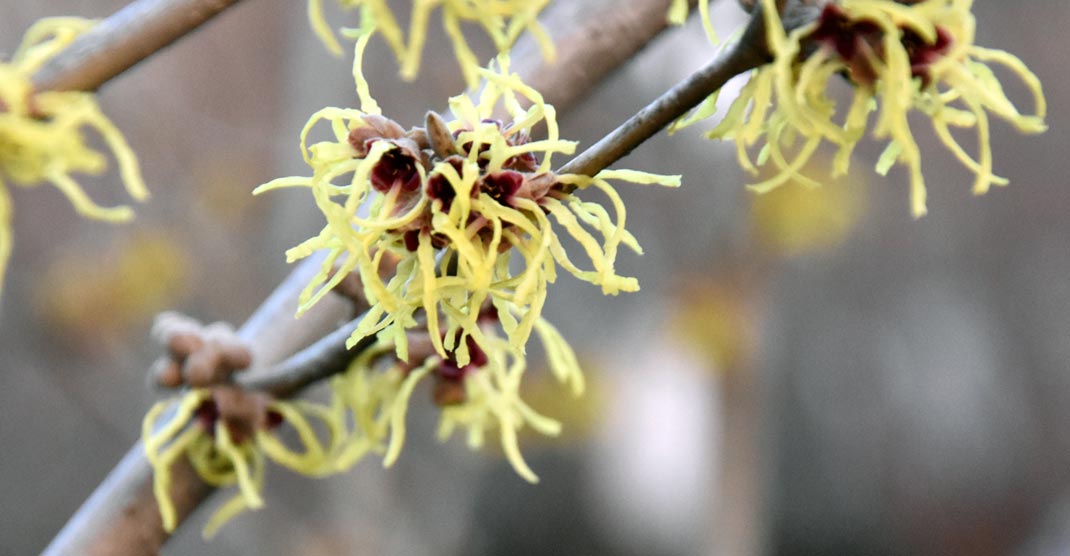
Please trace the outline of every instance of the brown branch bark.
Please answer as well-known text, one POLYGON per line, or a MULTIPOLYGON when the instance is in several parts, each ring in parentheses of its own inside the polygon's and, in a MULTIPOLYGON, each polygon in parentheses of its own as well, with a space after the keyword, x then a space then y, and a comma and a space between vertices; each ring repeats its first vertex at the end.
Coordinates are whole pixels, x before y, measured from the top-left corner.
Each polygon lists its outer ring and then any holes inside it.
POLYGON ((240 0, 136 0, 111 16, 100 22, 39 69, 33 78, 36 90, 78 90, 91 91, 197 28, 240 0))
MULTIPOLYGON (((590 83, 600 83, 625 62, 631 59, 669 26, 665 18, 672 0, 655 0, 636 2, 622 2, 618 0, 585 0, 581 2, 564 3, 541 19, 558 49, 557 60, 552 63, 543 59, 537 44, 530 36, 523 37, 514 48, 510 56, 519 67, 532 68, 527 84, 541 92, 546 102, 559 108, 572 105, 586 95, 591 89, 590 83)), ((692 7, 698 2, 691 0, 692 7)))

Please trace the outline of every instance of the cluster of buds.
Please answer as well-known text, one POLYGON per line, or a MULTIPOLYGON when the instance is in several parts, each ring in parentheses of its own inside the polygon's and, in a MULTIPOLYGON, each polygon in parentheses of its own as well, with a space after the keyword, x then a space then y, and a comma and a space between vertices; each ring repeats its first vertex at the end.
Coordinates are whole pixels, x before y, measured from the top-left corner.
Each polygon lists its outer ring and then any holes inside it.
MULTIPOLYGON (((846 174, 852 151, 868 129, 870 112, 878 113, 872 135, 890 141, 876 168, 883 175, 896 163, 906 166, 910 172, 912 214, 918 218, 926 213, 926 192, 921 169, 921 154, 908 122, 909 112, 917 110, 928 117, 939 140, 976 176, 973 193, 984 194, 991 185, 1005 185, 1007 180, 993 174, 988 121, 992 114, 1014 125, 1022 133, 1044 132, 1045 103, 1039 80, 1020 60, 1009 53, 975 46, 972 0, 845 0, 825 3, 814 22, 787 33, 778 17, 775 0, 762 0, 762 10, 772 62, 753 71, 751 78, 710 137, 735 140, 741 166, 756 175, 757 167, 748 154, 748 148, 761 143, 757 166, 772 162, 777 171, 773 177, 750 186, 756 192, 766 191, 793 180, 808 185, 820 185, 800 171, 824 140, 837 146, 833 175, 846 174), (989 64, 1001 64, 1022 80, 1034 97, 1035 115, 1022 115, 1007 97, 989 64), (831 79, 842 74, 853 88, 853 100, 842 114, 828 90, 831 79), (953 136, 950 128, 975 128, 980 152, 973 158, 953 136)), ((701 118, 691 118, 683 126, 701 118)))
POLYGON ((22 187, 34 187, 46 183, 53 185, 67 197, 77 212, 88 218, 112 222, 129 221, 134 213, 128 206, 102 207, 93 202, 70 174, 77 173, 102 174, 107 168, 107 157, 89 146, 82 129, 89 129, 98 133, 117 161, 121 178, 126 190, 135 200, 142 201, 148 197, 135 156, 121 134, 99 108, 92 93, 73 91, 47 91, 34 93, 31 77, 40 67, 93 25, 95 21, 76 18, 47 18, 39 21, 27 31, 22 43, 8 62, 0 62, 0 285, 12 247, 12 208, 7 183, 22 187))
MULTIPOLYGON (((551 173, 535 174, 539 166, 538 156, 529 151, 522 151, 497 165, 498 171, 488 171, 490 143, 478 144, 479 152, 473 154, 474 142, 470 140, 460 143, 461 135, 472 130, 451 131, 445 121, 434 112, 428 112, 425 127, 413 128, 406 132, 394 121, 377 114, 363 115, 363 124, 350 130, 348 141, 357 158, 368 157, 378 142, 386 146, 369 174, 371 188, 390 199, 393 217, 403 217, 418 206, 421 210, 417 217, 388 231, 399 239, 407 251, 416 253, 422 235, 427 235, 433 248, 440 249, 451 244, 450 238, 434 229, 432 220, 435 213, 450 213, 458 193, 445 170, 447 164, 458 178, 463 173, 466 161, 473 158, 480 172, 468 195, 474 201, 484 194, 503 207, 515 208, 525 200, 536 203, 547 195, 554 184, 551 173)), ((509 148, 521 147, 530 141, 527 132, 514 133, 499 120, 483 119, 479 125, 494 127, 509 148)), ((486 242, 495 235, 492 222, 482 215, 471 215, 469 225, 473 232, 486 242)), ((513 245, 506 238, 499 246, 500 251, 509 250, 513 245)), ((503 230, 515 229, 515 223, 503 222, 503 230)))
POLYGON ((164 528, 171 532, 177 523, 176 509, 170 495, 172 466, 184 455, 199 477, 212 486, 237 485, 239 492, 219 509, 206 525, 205 536, 212 536, 222 524, 241 511, 264 506, 261 494, 265 477, 265 464, 268 459, 303 474, 317 476, 337 471, 334 462, 343 434, 342 414, 337 409, 305 402, 280 401, 265 393, 248 391, 236 384, 232 377, 250 366, 253 359, 249 349, 225 322, 205 326, 190 318, 174 313, 162 313, 153 327, 154 336, 167 348, 167 355, 156 362, 150 375, 159 387, 183 390, 177 397, 159 402, 150 409, 143 422, 143 442, 147 457, 154 469, 154 487, 164 528), (275 435, 283 423, 289 424, 297 433, 303 448, 296 452, 275 435), (311 419, 323 423, 330 439, 322 441, 313 430, 311 419))
MULTIPOLYGON (((360 28, 343 30, 344 34, 358 37, 365 42, 376 32, 381 33, 397 59, 402 77, 408 80, 414 79, 419 70, 430 15, 435 8, 441 8, 442 23, 453 45, 454 53, 469 88, 479 85, 478 68, 482 65, 470 47, 460 26, 467 23, 480 25, 492 41, 498 53, 507 52, 523 32, 527 31, 535 40, 547 61, 553 61, 555 54, 554 44, 536 18, 551 0, 417 0, 413 2, 408 31, 403 31, 394 13, 384 0, 338 0, 339 6, 346 10, 359 9, 361 18, 360 28)), ((323 13, 323 0, 309 0, 308 13, 311 26, 327 48, 335 55, 341 55, 342 49, 323 13)), ((363 46, 358 43, 358 50, 363 46)))

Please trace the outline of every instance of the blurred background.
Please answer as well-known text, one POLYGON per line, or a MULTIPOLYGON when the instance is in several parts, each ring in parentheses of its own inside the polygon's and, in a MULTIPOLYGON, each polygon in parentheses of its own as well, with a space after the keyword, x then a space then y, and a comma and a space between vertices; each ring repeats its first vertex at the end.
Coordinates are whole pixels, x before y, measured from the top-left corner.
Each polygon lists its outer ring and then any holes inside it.
MULTIPOLYGON (((1070 238, 1066 106, 1070 99, 1066 62, 1070 2, 1039 0, 1019 3, 977 2, 978 43, 1015 52, 1042 78, 1052 110, 1047 134, 1024 138, 999 121, 992 127, 997 172, 1012 182, 979 198, 970 193, 971 178, 919 120, 915 123, 929 189, 929 217, 911 219, 904 170, 879 179, 870 170, 883 146, 864 142, 847 178, 816 191, 792 185, 760 198, 747 193, 731 146, 702 140, 700 127, 650 141, 617 166, 685 176, 680 191, 622 185, 630 227, 647 254, 622 254, 620 270, 639 277, 642 292, 605 299, 597 289, 564 275, 553 288, 545 313, 573 342, 589 376, 589 393, 577 402, 535 369, 526 387, 535 408, 566 423, 561 440, 524 436, 520 445, 542 483, 525 484, 494 449, 472 454, 460 440, 436 443, 432 404, 415 404, 405 453, 391 471, 370 458, 348 474, 316 482, 274 467, 269 473, 266 509, 235 518, 208 544, 198 534, 215 498, 169 544, 164 554, 343 554, 944 555, 1070 555, 1070 238)), ((323 220, 304 191, 250 197, 253 187, 277 176, 306 174, 297 146, 298 131, 312 112, 326 105, 356 106, 348 60, 331 58, 309 29, 303 1, 257 0, 242 3, 188 39, 104 86, 100 102, 137 151, 153 196, 132 225, 116 227, 80 219, 54 188, 15 189, 15 250, 0 307, 0 556, 37 553, 47 543, 136 439, 142 415, 154 399, 143 375, 159 350, 147 336, 154 312, 172 307, 204 320, 243 321, 288 271, 282 251, 319 231, 323 220)), ((588 145, 710 57, 712 50, 695 20, 664 35, 561 118, 563 135, 588 145)), ((379 39, 369 49, 367 73, 385 113, 410 126, 463 87, 443 35, 434 27, 416 86, 398 80, 396 65, 379 39)), ((44 15, 106 16, 125 4, 119 0, 4 0, 0 12, 0 53, 12 53, 27 26, 44 15)), ((80 180, 103 205, 126 202, 114 177, 80 180)), ((715 2, 717 26, 729 31, 744 19, 733 1, 715 2)), ((1024 111, 1032 110, 1019 83, 1004 83, 1024 111)), ((330 12, 335 25, 355 24, 355 16, 330 12)), ((831 161, 817 156, 811 174, 831 161)))

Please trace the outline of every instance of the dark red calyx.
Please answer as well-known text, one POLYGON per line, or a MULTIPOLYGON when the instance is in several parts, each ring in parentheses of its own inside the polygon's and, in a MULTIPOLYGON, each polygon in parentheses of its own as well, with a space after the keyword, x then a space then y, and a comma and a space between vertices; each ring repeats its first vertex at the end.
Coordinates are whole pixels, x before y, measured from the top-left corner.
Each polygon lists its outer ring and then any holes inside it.
MULTIPOLYGON (((454 353, 450 353, 449 357, 440 364, 434 371, 435 383, 432 394, 434 403, 439 406, 446 406, 459 404, 465 402, 466 396, 463 381, 467 375, 486 365, 490 361, 487 355, 471 336, 466 336, 465 341, 470 357, 469 363, 463 367, 458 364, 454 353)), ((458 336, 462 333, 458 331, 458 336)))
POLYGON ((486 193, 501 204, 505 205, 512 206, 512 198, 520 189, 524 182, 524 178, 523 174, 510 170, 503 171, 486 175, 481 179, 480 186, 480 190, 486 193))
MULTIPOLYGON (((436 172, 429 177, 426 189, 426 193, 429 198, 441 200, 442 205, 442 211, 448 213, 456 196, 456 191, 453 185, 442 173, 436 172)), ((455 155, 447 158, 445 162, 449 163, 460 176, 463 172, 464 158, 455 155)))
MULTIPOLYGON (((539 164, 539 160, 535 154, 531 152, 526 152, 521 154, 511 157, 505 161, 502 168, 524 172, 533 172, 537 170, 539 164)), ((517 146, 527 144, 530 140, 529 134, 525 131, 520 131, 508 137, 507 141, 510 146, 517 146)), ((505 131, 508 132, 512 126, 505 127, 505 131)))
POLYGON ((381 193, 386 193, 399 186, 403 192, 412 192, 418 189, 420 182, 416 159, 400 148, 394 148, 385 152, 372 169, 370 178, 373 188, 381 193))
POLYGON ((420 238, 422 234, 430 234, 430 244, 433 249, 440 249, 447 246, 450 243, 448 237, 437 233, 431 233, 427 227, 417 229, 406 230, 402 235, 402 239, 404 246, 408 251, 413 252, 418 251, 420 238))
MULTIPOLYGON (((489 150, 491 146, 487 143, 482 143, 479 147, 478 154, 476 158, 478 163, 481 168, 485 167, 489 160, 485 155, 489 150)), ((467 141, 459 146, 462 155, 466 156, 470 155, 473 145, 473 141, 467 141)), ((504 128, 502 121, 493 119, 483 119, 480 123, 487 124, 495 124, 500 134, 504 128)), ((454 131, 454 140, 458 138, 462 130, 454 131)))
POLYGON ((867 20, 852 20, 841 8, 834 4, 827 4, 819 17, 817 26, 811 34, 810 39, 831 49, 845 62, 848 68, 848 76, 853 82, 864 85, 870 85, 876 80, 876 74, 869 57, 872 53, 881 51, 880 41, 883 34, 881 28, 874 22, 867 20))
POLYGON ((533 152, 527 152, 509 158, 503 165, 503 168, 520 172, 534 172, 538 169, 539 163, 538 157, 533 152))
MULTIPOLYGON (((882 39, 885 33, 875 22, 865 19, 853 20, 836 4, 827 4, 820 15, 817 26, 808 38, 833 50, 847 65, 847 77, 854 83, 867 86, 873 84, 877 77, 872 59, 883 59, 885 54, 882 39)), ((936 41, 928 44, 914 29, 901 28, 901 42, 908 54, 911 66, 912 77, 920 77, 924 88, 931 82, 930 65, 945 56, 953 41, 952 36, 945 29, 938 27, 936 41)), ((897 0, 901 4, 910 5, 918 2, 910 0, 897 0)))
POLYGON ((266 413, 266 420, 265 425, 269 430, 277 428, 282 425, 285 420, 283 414, 270 408, 266 413))
POLYGON ((500 321, 500 319, 497 307, 490 303, 486 303, 481 309, 476 321, 482 324, 483 323, 495 323, 500 321))
POLYGON ((417 251, 419 244, 419 240, 420 230, 408 230, 403 235, 403 241, 406 249, 411 252, 417 251))
POLYGON ((936 37, 935 43, 927 43, 918 33, 908 28, 902 30, 902 42, 909 56, 911 67, 912 77, 922 78, 922 88, 927 87, 931 81, 930 66, 945 56, 949 50, 953 42, 952 36, 943 27, 936 27, 936 37))

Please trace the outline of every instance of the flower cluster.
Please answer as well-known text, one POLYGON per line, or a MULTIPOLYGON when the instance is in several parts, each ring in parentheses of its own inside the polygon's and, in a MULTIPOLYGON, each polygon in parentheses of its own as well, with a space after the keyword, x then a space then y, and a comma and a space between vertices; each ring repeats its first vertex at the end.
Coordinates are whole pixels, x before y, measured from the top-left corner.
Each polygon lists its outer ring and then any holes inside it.
POLYGON ((462 366, 470 362, 465 340, 470 336, 483 345, 485 338, 476 321, 485 303, 491 303, 502 317, 502 328, 511 345, 521 351, 539 317, 549 283, 555 280, 558 266, 611 294, 639 289, 636 279, 618 275, 613 267, 621 245, 641 252, 635 238, 624 229, 626 209, 608 179, 644 184, 679 185, 679 176, 661 176, 626 170, 606 170, 593 177, 555 174, 550 170, 553 153, 572 153, 576 144, 559 139, 554 109, 508 70, 508 59, 500 56, 497 71, 479 70, 487 83, 477 102, 464 95, 449 100, 457 119, 447 123, 435 114, 428 115, 426 127, 407 130, 382 115, 357 70, 362 109, 325 108, 313 116, 302 133, 302 149, 313 176, 280 178, 257 188, 257 193, 281 187, 309 186, 328 223, 318 235, 286 252, 291 262, 325 248, 329 252, 321 272, 301 296, 301 311, 314 304, 353 271, 359 271, 371 309, 351 339, 351 344, 373 334, 392 339, 401 360, 408 360, 406 331, 418 325, 416 312, 422 308, 436 352, 444 359, 454 352, 462 366), (582 269, 568 257, 554 222, 581 245, 594 268, 582 269), (310 130, 322 119, 330 122, 333 139, 305 147, 310 130), (597 189, 607 196, 614 208, 614 216, 600 204, 578 198, 576 190, 597 189), (501 103, 512 119, 504 122, 494 118, 494 109, 501 103), (531 129, 543 125, 547 138, 532 141, 531 129), (388 252, 398 260, 388 271, 382 265, 388 252), (511 267, 517 254, 522 264, 511 267))
POLYGON ((172 468, 184 455, 200 479, 215 487, 236 485, 239 492, 217 510, 205 526, 204 535, 209 538, 227 521, 244 510, 263 507, 262 495, 267 460, 299 473, 312 476, 321 476, 344 470, 336 464, 347 436, 343 408, 337 404, 323 405, 305 401, 279 401, 264 393, 246 391, 231 383, 232 374, 248 368, 252 355, 226 324, 218 323, 203 327, 191 319, 172 313, 163 313, 158 318, 153 332, 168 346, 168 357, 160 360, 154 374, 159 386, 186 389, 182 395, 155 403, 143 420, 142 439, 146 456, 153 468, 154 490, 165 531, 173 531, 179 519, 171 496, 172 468), (277 434, 284 423, 294 431, 301 446, 300 450, 291 449, 277 434), (316 428, 326 433, 326 440, 322 439, 316 428))
MULTIPOLYGON (((545 59, 552 61, 555 56, 554 45, 536 18, 550 0, 413 0, 407 37, 386 0, 338 0, 343 9, 361 9, 361 28, 346 30, 348 34, 359 37, 376 32, 381 33, 397 59, 402 77, 411 80, 417 75, 426 38, 428 21, 435 8, 441 8, 443 26, 453 44, 454 52, 468 87, 479 85, 478 68, 482 66, 469 46, 460 26, 465 23, 479 24, 490 37, 499 53, 507 51, 525 30, 537 41, 545 59)), ((323 0, 309 0, 308 13, 312 28, 331 52, 340 56, 342 49, 323 14, 323 0)))
POLYGON ((735 140, 741 165, 755 175, 758 166, 771 162, 778 171, 773 177, 750 186, 754 191, 767 191, 793 179, 813 185, 817 183, 799 171, 824 140, 838 147, 833 174, 846 174, 853 149, 868 129, 870 112, 877 112, 873 136, 890 141, 876 168, 883 175, 896 163, 906 166, 910 172, 912 214, 918 218, 926 213, 926 191, 921 170, 921 155, 907 118, 915 110, 927 116, 941 142, 976 176, 973 193, 984 194, 992 184, 1003 185, 1008 181, 993 174, 989 132, 989 114, 1004 119, 1026 134, 1044 132, 1045 102, 1039 80, 1015 55, 974 45, 973 0, 848 0, 826 4, 816 21, 787 34, 778 18, 774 0, 762 0, 768 44, 774 62, 753 71, 750 79, 710 137, 735 140), (989 64, 1003 65, 1022 80, 1034 97, 1035 114, 1023 116, 1008 98, 989 64), (853 99, 843 112, 828 92, 831 80, 843 75, 853 89, 853 99), (975 129, 980 152, 972 157, 952 134, 952 128, 975 129), (747 150, 757 144, 762 145, 755 165, 747 150))
POLYGON ((115 157, 125 188, 135 200, 145 200, 148 195, 134 154, 120 133, 101 111, 91 93, 71 91, 34 92, 31 77, 36 70, 67 46, 76 36, 93 25, 92 21, 75 18, 48 18, 38 22, 30 28, 10 61, 0 63, 0 284, 12 249, 11 200, 6 187, 8 183, 23 187, 34 187, 44 183, 51 183, 66 196, 78 212, 86 217, 111 222, 127 221, 133 217, 132 209, 125 206, 106 208, 95 204, 72 177, 72 173, 102 174, 108 165, 106 157, 88 145, 82 132, 84 127, 96 131, 115 157))
POLYGON ((639 289, 636 280, 616 273, 615 259, 621 246, 640 252, 639 244, 625 229, 626 208, 608 179, 677 187, 680 177, 611 169, 592 176, 553 173, 552 154, 573 152, 576 144, 559 138, 554 108, 509 70, 509 58, 500 55, 494 68, 476 70, 485 85, 477 98, 462 95, 449 100, 453 121, 429 112, 422 127, 405 128, 382 114, 362 74, 362 59, 373 29, 357 37, 354 73, 361 109, 326 108, 313 115, 301 133, 301 149, 312 176, 279 178, 259 187, 257 193, 285 187, 308 187, 327 222, 321 233, 286 252, 291 262, 325 249, 328 254, 319 273, 300 295, 300 313, 333 291, 364 300, 370 306, 348 344, 375 335, 375 344, 355 355, 348 371, 333 378, 330 403, 284 402, 237 386, 230 376, 249 365, 229 336, 168 317, 162 320, 170 357, 156 374, 159 385, 187 389, 183 395, 156 404, 145 418, 143 436, 146 453, 155 470, 155 489, 166 528, 173 528, 178 518, 169 494, 173 465, 184 455, 201 478, 214 485, 238 485, 238 493, 208 522, 207 536, 241 510, 259 507, 267 460, 306 475, 319 476, 345 471, 371 453, 383 453, 386 466, 397 460, 404 442, 406 414, 413 391, 421 381, 433 381, 432 399, 441 409, 440 438, 464 428, 469 446, 482 446, 489 431, 496 431, 505 456, 520 476, 533 482, 538 480, 521 456, 516 433, 525 426, 547 435, 558 435, 561 425, 531 408, 519 396, 529 336, 539 336, 555 379, 579 396, 585 384, 575 355, 560 333, 540 316, 548 287, 561 268, 611 294, 639 289), (570 238, 581 246, 591 266, 583 269, 570 259, 561 240, 570 238), (289 448, 276 434, 283 423, 296 431, 301 449, 289 448), (594 188, 612 203, 612 211, 578 195, 594 188), (330 138, 310 145, 308 139, 322 121, 329 125, 330 138))
POLYGON ((257 188, 257 193, 282 187, 308 187, 328 223, 318 235, 287 251, 291 262, 323 249, 329 252, 318 275, 300 296, 302 312, 357 272, 370 308, 349 340, 350 346, 372 334, 379 338, 375 348, 359 356, 347 376, 337 381, 334 390, 351 412, 364 440, 352 443, 347 462, 358 459, 390 433, 387 464, 397 458, 404 435, 404 416, 413 387, 424 377, 436 378, 435 399, 443 408, 443 435, 458 426, 467 428, 469 445, 480 446, 486 429, 497 426, 506 455, 520 475, 534 482, 535 476, 520 456, 515 431, 526 423, 542 433, 556 434, 558 424, 532 411, 519 397, 520 380, 526 366, 525 347, 533 331, 542 339, 557 378, 581 392, 582 379, 572 351, 562 337, 540 317, 548 287, 561 268, 611 294, 639 289, 635 279, 615 272, 616 253, 623 246, 641 252, 635 238, 625 230, 625 207, 609 180, 678 186, 679 176, 661 176, 626 170, 606 170, 592 177, 552 172, 552 154, 573 152, 576 144, 559 138, 554 109, 510 71, 508 58, 500 55, 495 68, 478 70, 485 84, 477 99, 463 95, 449 99, 454 121, 429 112, 423 126, 406 129, 382 115, 360 72, 365 36, 357 45, 356 79, 362 109, 325 108, 312 117, 301 134, 301 147, 313 176, 280 178, 257 188), (582 247, 592 267, 583 269, 569 258, 562 240, 568 236, 582 247), (323 120, 330 124, 331 138, 308 146, 308 135, 323 120), (613 206, 612 213, 600 204, 579 198, 578 193, 592 189, 602 192, 613 206), (546 133, 543 139, 532 138, 534 128, 546 133))
POLYGON ((304 475, 321 476, 335 471, 331 457, 337 450, 334 440, 342 440, 341 413, 330 407, 305 401, 279 401, 262 394, 250 394, 233 387, 219 386, 212 388, 196 388, 187 392, 178 400, 161 401, 153 406, 144 419, 142 436, 147 457, 154 469, 154 488, 165 530, 172 531, 177 523, 176 511, 170 496, 172 467, 184 454, 199 477, 207 483, 217 487, 237 485, 239 492, 216 511, 205 526, 204 535, 210 538, 227 521, 244 510, 264 506, 260 493, 264 484, 266 459, 304 475), (303 450, 293 450, 275 434, 284 422, 295 430, 303 446, 303 450), (312 422, 320 422, 332 434, 326 443, 317 436, 312 422))

